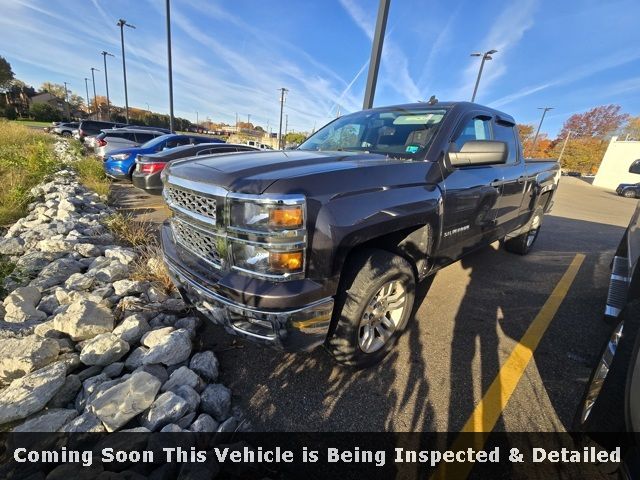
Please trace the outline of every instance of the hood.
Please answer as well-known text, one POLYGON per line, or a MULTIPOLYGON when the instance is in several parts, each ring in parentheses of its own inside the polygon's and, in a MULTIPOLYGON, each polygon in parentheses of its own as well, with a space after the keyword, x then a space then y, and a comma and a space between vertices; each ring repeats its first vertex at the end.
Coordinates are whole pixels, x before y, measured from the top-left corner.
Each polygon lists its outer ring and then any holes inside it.
POLYGON ((261 194, 268 190, 274 193, 286 193, 316 191, 332 187, 338 191, 342 190, 336 183, 351 182, 353 189, 368 188, 367 184, 380 185, 380 179, 384 177, 386 185, 403 184, 414 182, 424 183, 428 162, 417 162, 400 159, 394 159, 378 154, 370 154, 354 152, 326 152, 295 150, 291 151, 266 151, 238 153, 201 158, 193 158, 171 162, 166 174, 188 180, 217 185, 234 192, 242 193, 261 194), (398 164, 411 164, 415 167, 408 170, 395 168, 398 164), (408 175, 419 174, 410 180, 408 175))

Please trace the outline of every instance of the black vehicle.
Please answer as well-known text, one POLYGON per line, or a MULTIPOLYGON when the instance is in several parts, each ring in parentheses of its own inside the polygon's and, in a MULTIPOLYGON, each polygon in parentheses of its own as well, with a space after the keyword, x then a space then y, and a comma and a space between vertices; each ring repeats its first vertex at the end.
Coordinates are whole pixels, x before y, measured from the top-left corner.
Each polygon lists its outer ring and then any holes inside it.
MULTIPOLYGON (((162 187, 161 174, 167 163, 174 160, 192 157, 202 157, 212 155, 250 151, 259 151, 259 149, 245 145, 227 144, 220 141, 214 143, 206 143, 194 145, 186 145, 152 154, 139 155, 136 159, 136 166, 132 176, 132 181, 135 186, 150 193, 160 195, 162 191, 162 187)), ((212 138, 212 142, 216 140, 212 138)))
POLYGON ((166 128, 150 126, 142 125, 127 124, 122 126, 116 127, 118 128, 125 128, 139 130, 148 130, 156 132, 161 132, 165 134, 173 133, 170 129, 166 128))
POLYGON ((114 128, 123 127, 127 125, 125 123, 121 123, 101 121, 91 120, 84 120, 80 122, 78 129, 78 134, 79 140, 84 141, 85 137, 90 137, 98 135, 103 129, 110 129, 114 128))
POLYGON ((513 117, 498 111, 469 102, 440 103, 436 101, 372 109, 340 117, 310 136, 298 149, 225 155, 169 164, 163 173, 163 195, 174 215, 161 229, 164 258, 173 279, 186 301, 230 333, 267 345, 290 350, 310 349, 323 343, 338 362, 363 368, 381 360, 391 349, 406 326, 412 311, 416 283, 479 247, 500 240, 511 253, 527 254, 536 240, 545 213, 550 209, 561 172, 556 161, 524 160, 513 117))
POLYGON ((628 198, 640 198, 640 183, 632 184, 627 184, 623 183, 617 187, 616 192, 619 196, 622 196, 628 198))
POLYGON ((574 429, 588 434, 601 445, 612 448, 622 443, 624 447, 624 460, 620 467, 621 478, 640 478, 640 264, 640 208, 639 204, 617 249, 611 265, 612 269, 605 311, 605 316, 613 326, 610 338, 605 343, 600 353, 599 360, 593 371, 576 414, 574 429))

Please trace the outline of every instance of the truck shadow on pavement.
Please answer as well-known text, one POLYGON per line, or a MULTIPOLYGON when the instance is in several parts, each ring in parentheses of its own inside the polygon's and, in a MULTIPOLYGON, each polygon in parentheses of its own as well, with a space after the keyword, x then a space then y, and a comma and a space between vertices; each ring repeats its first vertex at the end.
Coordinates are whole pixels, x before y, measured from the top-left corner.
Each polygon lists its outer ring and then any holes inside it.
MULTIPOLYGON (((220 357, 223 371, 221 380, 232 388, 236 402, 244 408, 258 431, 459 431, 497 375, 501 366, 545 302, 577 252, 585 252, 586 258, 569 292, 539 345, 515 392, 494 427, 495 431, 560 430, 568 428, 597 354, 611 327, 602 321, 609 272, 608 264, 624 231, 621 227, 558 217, 547 216, 536 246, 527 257, 519 257, 492 246, 482 248, 417 286, 414 314, 397 347, 377 366, 359 371, 337 365, 321 347, 310 353, 289 354, 264 348, 227 335, 219 328, 207 323, 201 338, 204 347, 213 349, 220 357), (451 308, 439 309, 438 302, 451 301, 451 308), (455 284, 463 276, 467 277, 465 286, 455 284)), ((490 419, 483 419, 484 427, 491 428, 490 419)))

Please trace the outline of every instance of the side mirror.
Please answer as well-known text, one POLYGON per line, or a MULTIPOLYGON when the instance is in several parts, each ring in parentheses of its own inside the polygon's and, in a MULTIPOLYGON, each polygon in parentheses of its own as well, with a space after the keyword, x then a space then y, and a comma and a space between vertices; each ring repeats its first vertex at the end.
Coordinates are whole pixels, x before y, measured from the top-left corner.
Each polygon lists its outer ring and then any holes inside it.
POLYGON ((508 152, 507 142, 483 140, 475 140, 465 142, 459 152, 449 152, 448 154, 451 165, 455 167, 476 166, 483 165, 502 164, 506 163, 508 152))

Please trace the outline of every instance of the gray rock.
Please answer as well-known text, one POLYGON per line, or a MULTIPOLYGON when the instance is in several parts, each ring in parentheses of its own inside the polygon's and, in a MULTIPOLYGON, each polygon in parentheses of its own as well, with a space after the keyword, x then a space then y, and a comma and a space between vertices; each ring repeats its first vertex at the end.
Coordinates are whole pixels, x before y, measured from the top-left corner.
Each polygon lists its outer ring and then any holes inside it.
POLYGON ((79 243, 73 246, 74 250, 84 257, 90 258, 93 257, 99 257, 102 253, 101 249, 95 245, 90 243, 79 243))
POLYGON ((68 375, 65 380, 64 384, 52 398, 47 405, 50 408, 63 408, 73 403, 79 390, 81 389, 82 383, 78 375, 68 375))
POLYGON ((27 276, 35 276, 54 261, 65 254, 61 252, 57 253, 37 252, 29 252, 20 257, 16 263, 16 269, 27 276))
POLYGON ((78 261, 64 258, 61 258, 49 264, 41 270, 37 278, 32 281, 30 285, 35 286, 41 289, 46 289, 59 284, 63 282, 74 273, 77 273, 81 271, 83 267, 78 261))
POLYGON ((24 375, 47 365, 55 360, 59 353, 59 345, 56 340, 48 338, 41 338, 35 335, 31 335, 23 338, 18 338, 0 339, 0 383, 9 382, 24 375))
POLYGON ((40 411, 64 384, 67 369, 65 363, 57 362, 42 368, 14 381, 7 387, 0 391, 0 424, 25 418, 34 413, 40 411))
POLYGON ((186 385, 182 385, 174 388, 172 391, 184 399, 189 405, 189 411, 196 411, 200 403, 200 395, 193 388, 186 385))
POLYGON ((188 331, 182 329, 173 331, 158 341, 150 342, 153 345, 142 359, 143 364, 147 364, 162 363, 166 365, 173 365, 182 362, 188 358, 191 352, 192 346, 191 340, 188 331))
POLYGON ((171 373, 169 380, 164 383, 161 388, 161 391, 167 391, 172 390, 182 385, 186 385, 194 389, 196 389, 201 381, 197 374, 184 365, 171 373))
POLYGON ((171 333, 175 330, 173 327, 165 327, 163 328, 158 328, 150 331, 144 334, 141 338, 140 343, 145 346, 150 348, 155 346, 159 344, 171 333))
POLYGON ((166 368, 159 364, 150 364, 148 365, 142 365, 137 367, 135 371, 144 371, 153 375, 157 378, 163 383, 164 383, 168 380, 169 376, 166 368))
POLYGON ((196 412, 191 412, 186 414, 176 422, 175 423, 179 426, 184 429, 188 429, 188 428, 192 423, 194 420, 196 416, 196 412))
POLYGON ((190 430, 194 432, 216 432, 220 424, 209 415, 205 413, 199 415, 197 419, 190 425, 190 430))
POLYGON ((102 372, 106 375, 111 378, 115 378, 121 374, 124 368, 124 363, 122 362, 116 362, 105 367, 102 372))
POLYGON ((46 314, 36 309, 36 306, 41 298, 40 291, 36 288, 31 286, 21 287, 16 289, 7 296, 4 301, 5 315, 4 320, 10 322, 42 321, 48 318, 46 314))
POLYGON ((168 296, 161 287, 155 285, 151 285, 145 292, 149 301, 153 303, 154 302, 161 303, 165 302, 168 298, 168 296))
POLYGON ((53 295, 48 295, 42 298, 37 306, 37 309, 43 312, 48 315, 52 315, 54 312, 60 305, 55 295, 51 294, 53 295))
POLYGON ((174 423, 184 416, 187 412, 189 407, 186 401, 172 392, 165 392, 156 399, 148 410, 141 415, 140 420, 140 424, 152 431, 157 430, 170 423, 174 423))
POLYGON ((98 282, 110 283, 127 278, 129 274, 129 270, 128 266, 117 261, 113 261, 107 265, 95 270, 90 270, 86 273, 89 275, 93 275, 98 282))
POLYGON ((20 255, 25 252, 24 246, 24 242, 21 238, 13 237, 15 238, 0 239, 0 254, 4 255, 8 255, 15 256, 20 255))
POLYGON ((136 372, 124 382, 112 387, 91 403, 90 407, 100 419, 108 431, 115 431, 136 415, 142 412, 151 406, 161 385, 161 381, 147 372, 136 372))
POLYGON ((235 432, 238 426, 238 422, 236 418, 232 416, 220 424, 217 430, 217 432, 222 433, 228 433, 235 432))
POLYGON ((107 248, 105 251, 105 257, 116 260, 123 264, 127 265, 131 263, 137 257, 133 250, 126 248, 117 246, 119 247, 107 248))
POLYGON ((60 239, 45 239, 38 242, 36 246, 37 249, 44 252, 69 252, 73 247, 74 243, 60 239))
POLYGON ((100 366, 91 366, 89 367, 84 369, 77 374, 82 383, 83 382, 87 379, 91 377, 95 376, 101 373, 102 369, 100 366))
POLYGON ((113 282, 113 286, 115 294, 121 296, 131 295, 136 294, 142 293, 144 287, 144 283, 136 280, 123 279, 113 282))
POLYGON ((161 432, 176 433, 182 432, 183 430, 181 427, 175 424, 170 424, 165 426, 160 430, 161 432))
POLYGON ((75 370, 80 364, 79 355, 75 353, 67 353, 59 355, 56 361, 65 365, 67 369, 67 372, 71 372, 75 370))
POLYGON ((229 416, 231 404, 231 392, 228 388, 221 384, 211 384, 205 388, 201 395, 201 408, 204 412, 210 414, 215 419, 220 422, 226 420, 229 416))
POLYGON ((39 324, 34 327, 34 333, 38 336, 43 337, 58 338, 62 335, 59 331, 55 329, 53 319, 39 324))
POLYGON ((102 333, 110 333, 113 329, 114 323, 114 319, 113 315, 109 309, 90 300, 80 299, 71 304, 65 312, 54 317, 53 324, 54 329, 66 333, 75 341, 89 339, 102 333))
POLYGON ((139 342, 143 335, 149 331, 150 327, 146 319, 141 314, 137 314, 126 317, 113 331, 113 334, 118 336, 130 344, 133 344, 139 342))
POLYGON ((30 418, 20 425, 14 428, 12 432, 20 433, 31 432, 56 432, 64 425, 78 416, 78 412, 74 409, 53 408, 44 411, 30 418))
POLYGON ((74 352, 76 347, 75 343, 70 339, 68 338, 59 338, 55 339, 58 344, 60 353, 67 353, 74 352))
POLYGON ((147 355, 148 349, 141 346, 133 350, 128 356, 125 361, 125 367, 130 370, 134 370, 143 365, 143 358, 147 355))
POLYGON ((217 358, 213 352, 209 351, 202 351, 204 352, 199 352, 193 355, 189 364, 190 368, 204 379, 211 383, 213 383, 217 381, 219 374, 219 363, 217 358))
POLYGON ((86 412, 67 423, 59 429, 59 432, 66 432, 70 433, 75 432, 104 432, 105 428, 96 415, 90 412, 86 412))
POLYGON ((119 432, 141 433, 148 433, 151 431, 150 430, 144 427, 135 427, 135 428, 119 430, 121 431, 119 432))
POLYGON ((95 280, 92 276, 86 275, 79 273, 75 273, 70 276, 64 283, 65 288, 72 290, 80 291, 89 290, 93 285, 95 280))
POLYGON ((80 353, 80 361, 86 365, 108 365, 122 358, 129 350, 129 344, 117 336, 111 333, 103 333, 85 342, 80 353))

